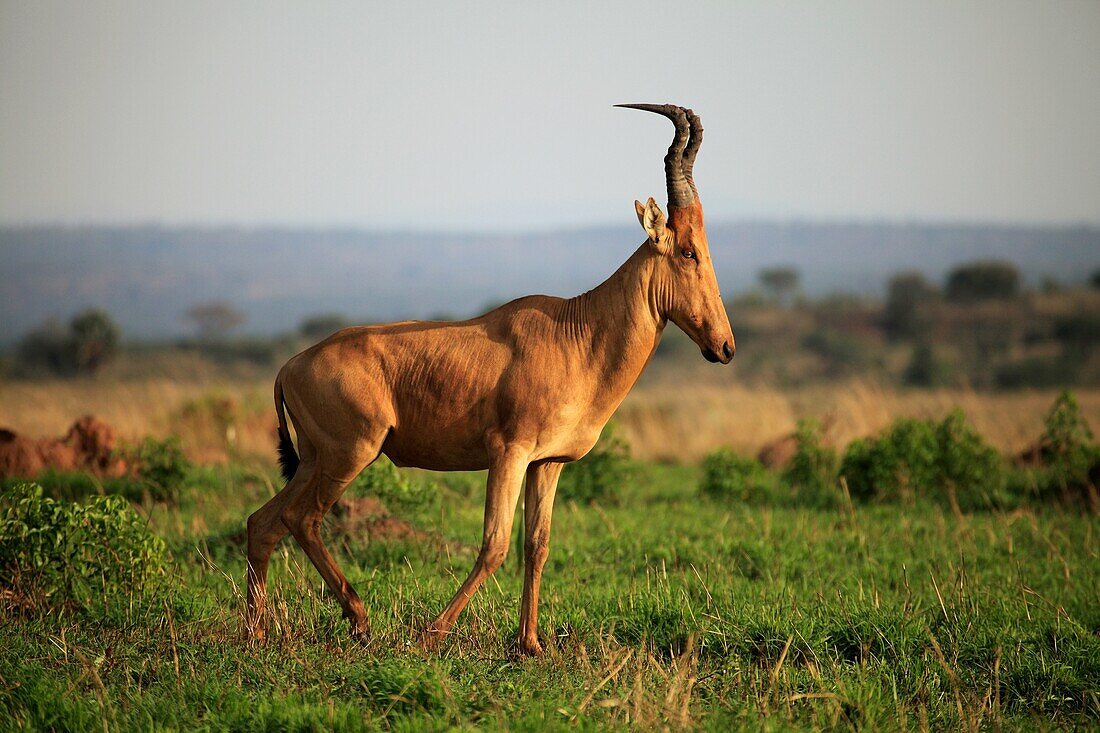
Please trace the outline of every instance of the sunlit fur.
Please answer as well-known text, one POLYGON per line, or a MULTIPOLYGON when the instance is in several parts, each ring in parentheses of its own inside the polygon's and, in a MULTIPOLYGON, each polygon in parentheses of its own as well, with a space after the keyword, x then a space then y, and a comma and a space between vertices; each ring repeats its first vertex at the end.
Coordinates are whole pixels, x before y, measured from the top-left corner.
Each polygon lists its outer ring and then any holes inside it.
POLYGON ((288 531, 298 541, 339 601, 355 635, 368 631, 364 606, 321 541, 321 520, 353 478, 383 452, 396 464, 436 470, 488 470, 483 540, 475 567, 444 610, 428 626, 424 641, 431 645, 448 633, 476 590, 501 565, 508 551, 513 517, 525 478, 525 575, 518 645, 523 653, 538 654, 537 601, 543 565, 547 557, 554 495, 563 464, 586 455, 649 361, 669 319, 684 330, 710 359, 728 363, 733 354, 733 336, 718 290, 699 204, 672 211, 668 221, 652 199, 635 205, 648 237, 617 271, 595 289, 570 299, 537 295, 520 298, 479 317, 459 322, 406 322, 345 329, 288 360, 274 383, 284 467, 293 474, 285 488, 248 519, 248 627, 254 637, 263 637, 267 566, 273 547, 288 531), (297 433, 300 462, 296 465, 283 406, 297 433))

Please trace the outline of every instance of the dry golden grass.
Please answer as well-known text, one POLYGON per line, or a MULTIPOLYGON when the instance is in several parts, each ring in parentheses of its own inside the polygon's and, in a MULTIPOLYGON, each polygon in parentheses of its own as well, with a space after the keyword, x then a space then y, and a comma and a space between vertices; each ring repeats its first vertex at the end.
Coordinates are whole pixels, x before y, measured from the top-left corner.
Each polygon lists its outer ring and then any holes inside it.
MULTIPOLYGON (((963 390, 902 390, 856 380, 848 383, 786 389, 709 384, 681 386, 663 382, 636 388, 614 418, 637 457, 647 460, 693 462, 719 446, 730 446, 744 454, 755 454, 763 445, 794 430, 797 419, 812 416, 831 424, 828 436, 840 447, 857 437, 875 433, 897 417, 940 418, 956 407, 961 408, 984 436, 1005 453, 1016 453, 1034 442, 1042 430, 1042 421, 1056 394, 1055 389, 992 394, 963 390)), ((0 384, 0 425, 31 435, 60 435, 81 414, 94 414, 114 426, 122 440, 133 441, 146 435, 180 437, 191 456, 200 461, 221 461, 232 455, 274 460, 274 414, 268 382, 255 380, 187 382, 156 378, 143 380, 14 382, 0 384)), ((1094 427, 1100 427, 1100 389, 1077 392, 1085 416, 1094 427)))
MULTIPOLYGON (((832 426, 826 435, 839 447, 854 439, 878 432, 897 417, 941 418, 955 408, 961 408, 981 433, 1002 452, 1015 453, 1034 443, 1042 430, 1043 419, 1058 392, 1052 389, 1003 393, 980 393, 969 390, 901 390, 859 381, 845 383, 783 390, 763 387, 720 386, 678 387, 667 385, 640 388, 631 394, 615 418, 636 455, 651 460, 693 462, 719 446, 729 446, 744 454, 755 454, 762 446, 793 431, 799 418, 814 417, 832 426)), ((1086 419, 1094 426, 1100 424, 1100 391, 1086 390, 1077 393, 1086 419)))
POLYGON ((190 456, 199 461, 224 461, 232 453, 241 456, 273 456, 275 416, 270 395, 270 386, 262 382, 225 380, 185 382, 162 378, 135 380, 62 380, 0 383, 0 425, 31 436, 63 434, 76 418, 84 414, 93 414, 112 426, 121 440, 132 443, 147 435, 162 438, 172 435, 180 437, 190 456))

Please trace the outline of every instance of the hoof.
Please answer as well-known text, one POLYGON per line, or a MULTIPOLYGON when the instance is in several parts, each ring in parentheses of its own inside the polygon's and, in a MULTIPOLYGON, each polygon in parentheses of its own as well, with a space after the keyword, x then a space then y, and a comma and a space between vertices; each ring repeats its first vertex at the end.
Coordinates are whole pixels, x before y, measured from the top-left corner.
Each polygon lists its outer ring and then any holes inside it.
POLYGON ((439 648, 448 635, 448 632, 440 629, 433 625, 423 631, 420 638, 420 644, 425 650, 434 651, 439 648))
POLYGON ((518 639, 516 649, 519 656, 526 657, 538 657, 542 655, 544 651, 542 646, 537 639, 530 640, 518 639))
POLYGON ((261 625, 247 625, 245 629, 245 640, 249 643, 263 643, 266 639, 266 629, 261 625))

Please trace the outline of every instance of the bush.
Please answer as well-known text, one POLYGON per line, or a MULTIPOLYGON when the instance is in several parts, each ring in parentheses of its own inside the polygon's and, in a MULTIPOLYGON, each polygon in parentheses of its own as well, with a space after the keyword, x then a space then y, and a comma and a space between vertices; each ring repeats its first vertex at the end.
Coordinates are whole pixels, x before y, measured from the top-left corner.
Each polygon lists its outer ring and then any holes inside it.
POLYGON ((113 596, 125 603, 133 591, 142 592, 166 566, 165 543, 150 531, 146 523, 124 498, 113 496, 98 496, 83 504, 55 500, 44 495, 43 489, 35 484, 23 484, 5 492, 0 499, 0 584, 23 597, 27 602, 73 602, 82 607, 99 606, 113 596))
POLYGON ((127 452, 129 460, 136 464, 136 475, 143 485, 144 491, 154 500, 172 503, 178 502, 183 486, 191 469, 191 464, 184 454, 180 440, 174 437, 161 441, 148 437, 127 452))
POLYGON ((1062 391, 1056 399, 1044 422, 1044 432, 1040 441, 1040 452, 1044 462, 1050 465, 1061 463, 1082 465, 1093 446, 1094 436, 1090 427, 1082 415, 1080 407, 1073 393, 1069 391, 1062 391))
POLYGON ((1100 447, 1095 445, 1092 431, 1082 414, 1078 403, 1072 392, 1064 391, 1056 399, 1045 420, 1044 431, 1039 443, 1040 466, 1020 472, 1014 479, 1015 488, 1022 494, 1031 494, 1039 500, 1096 501, 1095 474, 1100 463, 1100 447))
POLYGON ((350 489, 354 495, 363 496, 369 495, 377 498, 394 511, 407 511, 427 505, 434 495, 433 487, 426 482, 413 480, 407 474, 403 473, 385 456, 379 456, 372 464, 361 472, 351 484, 350 489))
POLYGON ((767 498, 774 487, 772 479, 764 466, 756 459, 739 456, 730 449, 722 448, 705 456, 703 463, 703 477, 699 486, 701 493, 715 499, 748 502, 758 502, 767 498))
POLYGON ((898 419, 883 436, 854 441, 845 452, 840 468, 853 498, 865 501, 911 501, 921 498, 956 501, 961 508, 996 505, 1004 500, 1005 473, 1002 458, 967 424, 964 415, 956 411, 939 423, 928 420, 898 419))
POLYGON ((616 432, 614 426, 609 424, 604 430, 595 447, 586 455, 579 460, 566 465, 559 482, 558 493, 563 498, 581 502, 616 505, 620 500, 620 488, 637 480, 641 474, 631 457, 629 446, 616 432))
POLYGON ((886 434, 877 439, 866 438, 850 443, 839 470, 846 480, 851 497, 861 500, 911 500, 928 489, 934 482, 937 447, 934 429, 929 422, 901 418, 895 422, 886 434))
POLYGON ((816 420, 806 419, 798 422, 795 435, 796 441, 796 450, 781 479, 791 487, 799 504, 807 504, 828 506, 833 504, 837 497, 837 474, 839 463, 839 456, 834 449, 823 444, 821 426, 816 420))
POLYGON ((937 461, 939 472, 938 480, 953 501, 962 509, 971 509, 1006 506, 1010 501, 1004 491, 1006 483, 1006 468, 1002 456, 982 438, 966 420, 962 412, 956 409, 936 427, 939 454, 937 461))

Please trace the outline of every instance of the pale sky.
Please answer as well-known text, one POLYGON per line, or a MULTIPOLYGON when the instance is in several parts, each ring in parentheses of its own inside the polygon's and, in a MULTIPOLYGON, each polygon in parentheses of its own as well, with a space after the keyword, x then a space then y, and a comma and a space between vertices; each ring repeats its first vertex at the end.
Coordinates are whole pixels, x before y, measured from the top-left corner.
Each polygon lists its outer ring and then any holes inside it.
POLYGON ((1100 2, 909 2, 476 3, 0 2, 0 222, 343 225, 393 229, 537 229, 633 222, 633 198, 665 198, 661 164, 672 126, 659 117, 610 107, 615 102, 673 102, 696 108, 707 130, 695 175, 709 219, 773 218, 1068 223, 1100 224, 1100 2))

